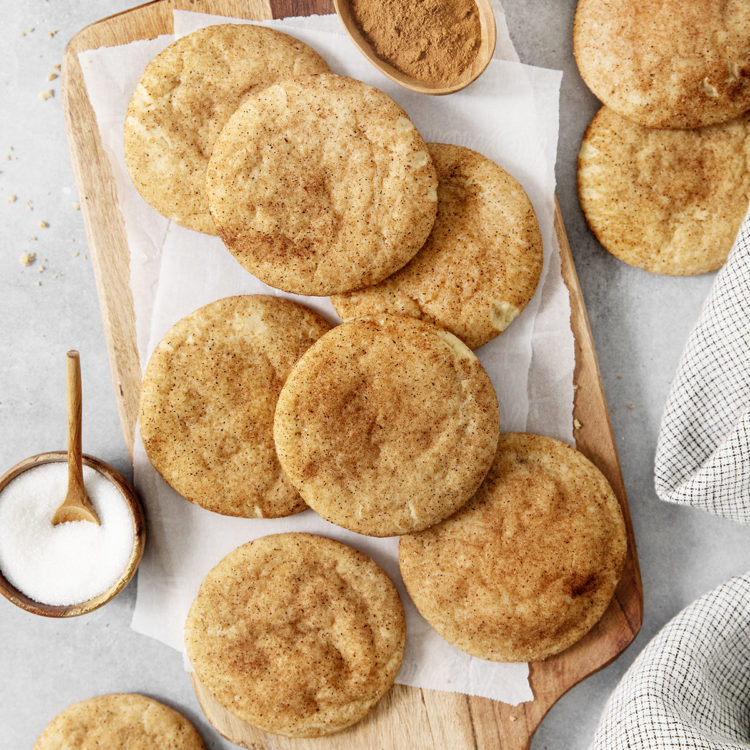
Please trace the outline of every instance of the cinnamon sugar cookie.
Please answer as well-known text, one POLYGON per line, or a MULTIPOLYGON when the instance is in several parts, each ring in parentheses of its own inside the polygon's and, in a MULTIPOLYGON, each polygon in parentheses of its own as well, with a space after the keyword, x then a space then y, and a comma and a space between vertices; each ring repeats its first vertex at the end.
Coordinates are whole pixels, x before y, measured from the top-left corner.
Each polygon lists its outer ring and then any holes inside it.
POLYGON ((279 82, 249 96, 226 124, 215 146, 209 165, 206 185, 210 207, 219 235, 240 263, 263 282, 286 291, 310 295, 330 295, 377 283, 406 264, 425 242, 435 218, 437 202, 437 179, 426 145, 406 114, 390 97, 373 87, 348 77, 329 74, 279 82))
POLYGON ((497 399, 489 378, 476 356, 452 334, 415 319, 394 314, 345 322, 321 338, 295 365, 279 397, 274 424, 274 435, 279 459, 287 476, 317 513, 336 524, 363 534, 387 536, 423 529, 450 515, 471 498, 491 465, 498 437, 499 421, 497 399))
POLYGON ((370 558, 346 545, 324 537, 298 532, 263 537, 236 549, 208 573, 190 609, 185 628, 185 641, 189 659, 202 685, 230 714, 263 730, 291 737, 317 737, 339 731, 362 719, 391 687, 402 662, 406 633, 404 614, 397 590, 384 571, 370 558))
POLYGON ((159 343, 149 361, 143 380, 139 421, 145 450, 154 467, 179 494, 203 507, 226 515, 252 517, 279 517, 305 510, 304 503, 281 469, 274 449, 272 427, 276 399, 293 364, 331 326, 314 312, 288 299, 259 295, 226 297, 199 309, 176 323, 159 343))
POLYGON ((601 617, 609 605, 624 564, 627 543, 624 522, 617 498, 601 472, 583 455, 562 442, 539 435, 512 433, 501 435, 494 464, 476 496, 453 517, 420 533, 400 538, 399 564, 406 587, 421 614, 442 637, 462 650, 480 658, 495 661, 537 661, 564 650, 584 636, 601 617))
POLYGON ((745 0, 688 0, 639 0, 635 3, 616 0, 578 0, 573 32, 574 52, 583 79, 596 96, 611 109, 645 127, 660 128, 694 128, 722 122, 737 117, 750 107, 750 4, 745 0))
POLYGON ((272 29, 250 24, 221 24, 200 29, 176 40, 148 64, 129 104, 125 124, 125 159, 133 183, 145 200, 162 214, 191 229, 212 234, 216 233, 209 213, 205 190, 205 173, 214 143, 223 126, 251 89, 289 77, 327 72, 329 67, 315 51, 295 38, 272 29))
POLYGON ((719 268, 726 260, 750 201, 750 114, 720 125, 693 130, 655 130, 638 126, 603 106, 592 120, 584 136, 578 159, 578 187, 580 203, 590 227, 604 247, 622 261, 654 273, 681 275, 701 274, 719 268))
POLYGON ((98 750, 108 748, 136 748, 140 750, 204 750, 205 745, 192 724, 178 712, 153 699, 137 694, 110 694, 99 696, 74 704, 56 716, 47 726, 34 745, 34 750, 98 750))
POLYGON ((387 312, 408 315, 429 321, 452 332, 472 349, 478 348, 504 331, 519 314, 534 294, 542 269, 542 239, 533 206, 519 183, 499 166, 480 154, 464 147, 430 142, 428 147, 438 174, 438 213, 431 233, 423 247, 406 266, 375 286, 331 298, 339 316, 345 319, 387 312))

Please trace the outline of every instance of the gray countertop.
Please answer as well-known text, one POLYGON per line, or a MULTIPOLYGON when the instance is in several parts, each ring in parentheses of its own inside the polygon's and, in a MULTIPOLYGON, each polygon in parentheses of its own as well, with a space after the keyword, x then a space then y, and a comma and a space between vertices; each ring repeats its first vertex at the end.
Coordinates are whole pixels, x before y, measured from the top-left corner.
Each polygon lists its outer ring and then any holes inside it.
MULTIPOLYGON (((665 505, 656 499, 652 483, 652 464, 661 412, 682 347, 713 279, 709 276, 679 279, 653 276, 625 265, 607 254, 588 231, 576 198, 575 164, 580 138, 598 103, 581 82, 572 56, 571 31, 575 0, 504 0, 509 26, 523 63, 563 69, 560 140, 557 166, 558 194, 592 326, 630 502, 645 590, 645 618, 641 634, 621 659, 568 692, 548 714, 534 740, 532 748, 587 748, 608 695, 637 653, 671 616, 728 577, 750 570, 750 529, 702 513, 665 505)), ((69 38, 86 24, 129 7, 127 0, 31 0, 17 4, 5 0, 5 21, 0 29, 2 112, 0 119, 0 212, 3 226, 0 261, 0 315, 4 321, 0 362, 0 466, 2 470, 30 454, 65 447, 65 350, 76 347, 81 351, 84 387, 84 447, 127 474, 130 470, 115 403, 98 303, 71 166, 61 110, 60 79, 48 80, 69 38), (22 252, 36 252, 37 261, 27 268, 18 263, 22 252), (44 101, 38 95, 50 88, 55 96, 44 101)), ((178 653, 128 629, 136 587, 132 585, 112 603, 91 615, 64 622, 31 616, 0 600, 0 724, 3 728, 2 746, 14 750, 31 747, 47 722, 70 703, 104 692, 142 692, 173 705, 195 721, 211 748, 229 748, 203 720, 178 653)))

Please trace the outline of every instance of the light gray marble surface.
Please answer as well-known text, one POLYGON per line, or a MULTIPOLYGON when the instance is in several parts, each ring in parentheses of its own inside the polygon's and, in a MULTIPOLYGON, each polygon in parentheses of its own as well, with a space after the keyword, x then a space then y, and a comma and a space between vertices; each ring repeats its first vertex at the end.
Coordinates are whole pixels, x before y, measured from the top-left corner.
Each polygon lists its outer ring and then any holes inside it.
MULTIPOLYGON (((4 468, 33 453, 65 447, 65 350, 75 347, 81 351, 84 385, 84 448, 129 473, 128 458, 117 415, 97 297, 71 168, 61 111, 60 79, 48 81, 68 39, 86 24, 129 7, 127 0, 27 0, 18 4, 3 0, 4 22, 0 28, 0 213, 3 229, 0 241, 0 316, 3 322, 0 364, 0 467, 4 468), (24 252, 36 252, 37 261, 23 268, 17 259, 24 252), (55 96, 44 101, 38 95, 50 88, 55 96)), ((608 694, 646 641, 678 610, 730 576, 750 570, 750 529, 694 511, 667 506, 656 500, 652 485, 652 463, 661 411, 681 349, 711 283, 711 276, 681 279, 656 277, 628 267, 608 255, 588 232, 575 195, 575 162, 580 138, 598 103, 579 78, 572 55, 570 36, 575 0, 504 0, 511 34, 523 62, 564 70, 557 172, 559 198, 585 297, 610 407, 633 518, 645 590, 645 620, 640 636, 620 660, 570 691, 550 712, 533 741, 533 750, 587 747, 608 694)), ((11 750, 29 749, 47 722, 70 703, 104 692, 137 691, 156 697, 185 712, 201 729, 210 748, 230 748, 204 722, 177 653, 128 629, 136 588, 132 585, 112 603, 91 615, 68 621, 37 619, 0 600, 0 745, 11 750)))

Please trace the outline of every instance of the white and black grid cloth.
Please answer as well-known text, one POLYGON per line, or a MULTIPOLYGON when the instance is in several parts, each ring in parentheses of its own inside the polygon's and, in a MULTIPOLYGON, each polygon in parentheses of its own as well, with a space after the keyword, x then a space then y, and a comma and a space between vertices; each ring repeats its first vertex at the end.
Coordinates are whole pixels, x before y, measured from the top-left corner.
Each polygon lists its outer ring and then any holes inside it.
MULTIPOLYGON (((669 622, 639 655, 609 699, 592 744, 592 750, 750 750, 750 573, 734 578, 686 608, 669 622)), ((655 461, 655 485, 658 496, 668 502, 693 506, 745 523, 750 523, 750 211, 740 230, 725 267, 719 272, 699 319, 688 340, 668 398, 661 425, 655 461)))
POLYGON ((750 746, 750 574, 732 579, 690 605, 667 624, 639 655, 610 698, 592 745, 598 750, 749 750, 750 746))
POLYGON ((668 502, 695 506, 744 523, 750 523, 750 212, 745 220, 726 264, 717 276, 701 315, 689 338, 667 401, 659 435, 655 463, 655 488, 659 497, 668 502))

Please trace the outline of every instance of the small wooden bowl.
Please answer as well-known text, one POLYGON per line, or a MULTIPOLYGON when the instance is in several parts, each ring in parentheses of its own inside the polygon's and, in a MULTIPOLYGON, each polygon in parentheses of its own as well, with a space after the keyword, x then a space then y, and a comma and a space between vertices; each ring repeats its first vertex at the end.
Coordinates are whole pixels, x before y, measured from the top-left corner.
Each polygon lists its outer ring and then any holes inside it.
MULTIPOLYGON (((142 505, 130 483, 115 469, 97 458, 83 454, 83 464, 97 471, 118 487, 128 504, 132 513, 134 528, 134 545, 128 564, 118 580, 106 591, 90 600, 70 605, 50 605, 33 600, 17 589, 6 579, 0 569, 0 593, 17 606, 34 614, 49 617, 73 617, 89 613, 110 601, 125 587, 132 578, 141 560, 145 544, 145 520, 142 505)), ((0 476, 0 493, 15 478, 20 474, 39 465, 56 462, 67 463, 67 451, 41 453, 24 459, 0 476)))
POLYGON ((453 80, 442 82, 438 84, 430 84, 403 73, 377 56, 369 43, 356 24, 349 0, 334 0, 334 7, 352 41, 370 62, 385 75, 397 83, 418 93, 432 95, 445 95, 461 90, 477 79, 486 68, 492 58, 496 46, 497 32, 495 17, 489 0, 476 0, 480 21, 480 46, 472 65, 453 80))

